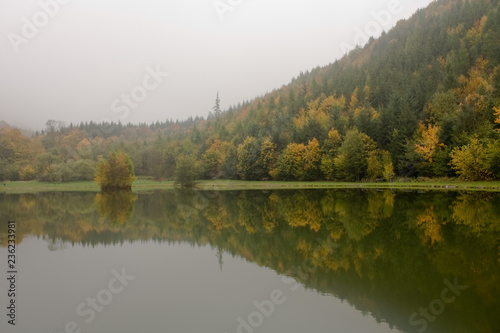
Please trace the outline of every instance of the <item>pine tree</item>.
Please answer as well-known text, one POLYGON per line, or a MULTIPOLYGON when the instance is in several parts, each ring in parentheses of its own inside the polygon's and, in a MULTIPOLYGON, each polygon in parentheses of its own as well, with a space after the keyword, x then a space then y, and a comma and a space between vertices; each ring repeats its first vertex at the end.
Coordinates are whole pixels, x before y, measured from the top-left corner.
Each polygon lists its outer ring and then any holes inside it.
POLYGON ((220 108, 220 103, 219 92, 217 92, 216 101, 215 99, 215 104, 212 109, 213 109, 213 114, 216 119, 219 119, 222 114, 222 112, 220 108))

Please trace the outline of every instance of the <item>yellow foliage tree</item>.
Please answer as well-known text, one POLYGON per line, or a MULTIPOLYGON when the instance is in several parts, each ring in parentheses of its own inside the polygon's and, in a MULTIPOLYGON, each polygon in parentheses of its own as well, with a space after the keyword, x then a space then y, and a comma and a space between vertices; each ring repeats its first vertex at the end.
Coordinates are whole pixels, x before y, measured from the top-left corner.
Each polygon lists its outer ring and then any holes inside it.
POLYGON ((321 155, 321 151, 319 147, 319 143, 316 138, 311 139, 306 147, 304 144, 290 143, 279 157, 277 167, 270 172, 271 176, 276 179, 297 180, 304 181, 315 180, 319 179, 320 173, 321 155))
POLYGON ((394 163, 390 162, 385 165, 384 164, 383 174, 383 178, 387 181, 391 181, 395 176, 395 174, 393 164, 394 163))
POLYGON ((335 155, 342 144, 342 137, 340 133, 334 128, 333 128, 328 132, 328 137, 325 141, 324 147, 325 149, 329 154, 333 156, 335 155))
POLYGON ((306 150, 305 151, 304 159, 305 163, 305 169, 316 173, 319 169, 319 167, 321 159, 321 152, 319 143, 317 139, 315 138, 314 138, 308 142, 308 145, 306 150))
POLYGON ((132 184, 136 179, 134 172, 134 166, 129 156, 122 152, 111 152, 106 158, 99 161, 95 178, 96 183, 100 186, 102 191, 117 190, 131 190, 132 184))
POLYGON ((461 179, 474 181, 481 180, 488 180, 491 176, 487 169, 484 166, 486 158, 486 150, 484 146, 477 137, 473 137, 468 145, 462 147, 458 147, 453 150, 451 154, 451 163, 453 167, 459 175, 461 179))
POLYGON ((203 155, 202 158, 202 172, 204 173, 204 177, 214 179, 223 177, 223 172, 222 168, 226 160, 228 153, 227 142, 222 142, 218 139, 215 139, 214 141, 203 155))
POLYGON ((329 117, 327 113, 332 107, 334 105, 335 101, 333 97, 330 97, 322 101, 321 102, 321 97, 308 103, 307 109, 301 108, 297 116, 293 120, 294 125, 297 129, 302 130, 310 121, 315 122, 321 126, 323 130, 327 131, 328 121, 329 117))
POLYGON ((275 162, 276 158, 275 155, 275 151, 277 147, 275 143, 274 144, 269 136, 264 141, 261 146, 260 162, 265 178, 269 175, 270 171, 275 168, 275 162))
POLYGON ((32 180, 35 179, 36 173, 36 171, 32 166, 28 165, 23 167, 22 167, 19 172, 19 176, 21 180, 26 181, 32 180))
POLYGON ((427 162, 433 162, 433 157, 434 153, 438 147, 443 146, 443 144, 439 144, 439 136, 438 134, 440 130, 440 126, 430 124, 426 127, 423 123, 419 123, 419 137, 415 144, 415 148, 416 152, 423 156, 427 162))

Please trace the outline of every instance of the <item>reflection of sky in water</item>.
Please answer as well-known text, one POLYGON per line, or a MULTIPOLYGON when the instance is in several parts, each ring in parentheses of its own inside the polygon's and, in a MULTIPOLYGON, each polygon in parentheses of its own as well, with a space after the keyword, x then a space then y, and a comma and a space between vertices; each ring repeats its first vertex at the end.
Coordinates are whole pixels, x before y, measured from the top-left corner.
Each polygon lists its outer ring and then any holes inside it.
MULTIPOLYGON (((85 247, 68 245, 62 251, 49 251, 46 241, 28 236, 19 248, 20 267, 18 325, 15 330, 25 332, 61 332, 68 321, 75 321, 84 332, 236 332, 238 326, 237 317, 247 318, 256 309, 253 301, 269 300, 272 291, 278 289, 282 291, 286 301, 281 305, 276 305, 273 314, 265 320, 257 332, 392 332, 385 323, 377 324, 374 318, 364 315, 349 305, 331 296, 324 296, 314 291, 307 291, 301 287, 292 291, 293 284, 287 284, 273 271, 228 255, 223 255, 223 266, 221 272, 216 250, 209 247, 195 247, 185 244, 170 245, 156 243, 152 241, 112 246, 85 247), (95 297, 101 289, 107 288, 113 269, 120 271, 122 267, 126 267, 126 274, 136 276, 121 293, 113 295, 113 299, 88 325, 84 320, 89 317, 81 317, 76 314, 76 307, 88 297, 95 297)), ((2 332, 15 332, 2 321, 2 332)), ((5 247, 0 252, 5 258, 5 247)))

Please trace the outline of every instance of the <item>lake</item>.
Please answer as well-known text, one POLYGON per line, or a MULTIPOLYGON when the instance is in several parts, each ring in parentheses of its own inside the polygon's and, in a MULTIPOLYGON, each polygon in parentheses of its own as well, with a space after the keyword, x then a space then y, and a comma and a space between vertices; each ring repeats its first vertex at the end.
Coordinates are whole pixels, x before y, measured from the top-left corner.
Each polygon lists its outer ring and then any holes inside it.
POLYGON ((199 191, 189 190, 172 190, 114 194, 61 192, 28 194, 0 194, 0 235, 1 309, 0 332, 46 333, 75 332, 192 332, 234 333, 352 332, 358 333, 411 332, 500 333, 500 194, 486 192, 359 190, 342 190, 199 191), (16 253, 15 274, 8 273, 8 221, 15 220, 16 253), (8 323, 10 298, 15 302, 15 327, 8 323), (7 296, 14 281, 15 297, 7 296))

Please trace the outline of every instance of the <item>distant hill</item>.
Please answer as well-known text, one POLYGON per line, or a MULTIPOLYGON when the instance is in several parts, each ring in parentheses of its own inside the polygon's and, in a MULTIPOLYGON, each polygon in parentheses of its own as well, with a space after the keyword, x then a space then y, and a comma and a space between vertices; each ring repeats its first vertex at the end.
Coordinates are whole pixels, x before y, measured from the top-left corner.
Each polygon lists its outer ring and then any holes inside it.
MULTIPOLYGON (((26 129, 19 129, 23 135, 29 138, 32 137, 35 133, 34 131, 26 129)), ((10 126, 8 123, 2 120, 0 120, 0 129, 5 128, 11 129, 12 128, 18 128, 16 127, 10 126)))

